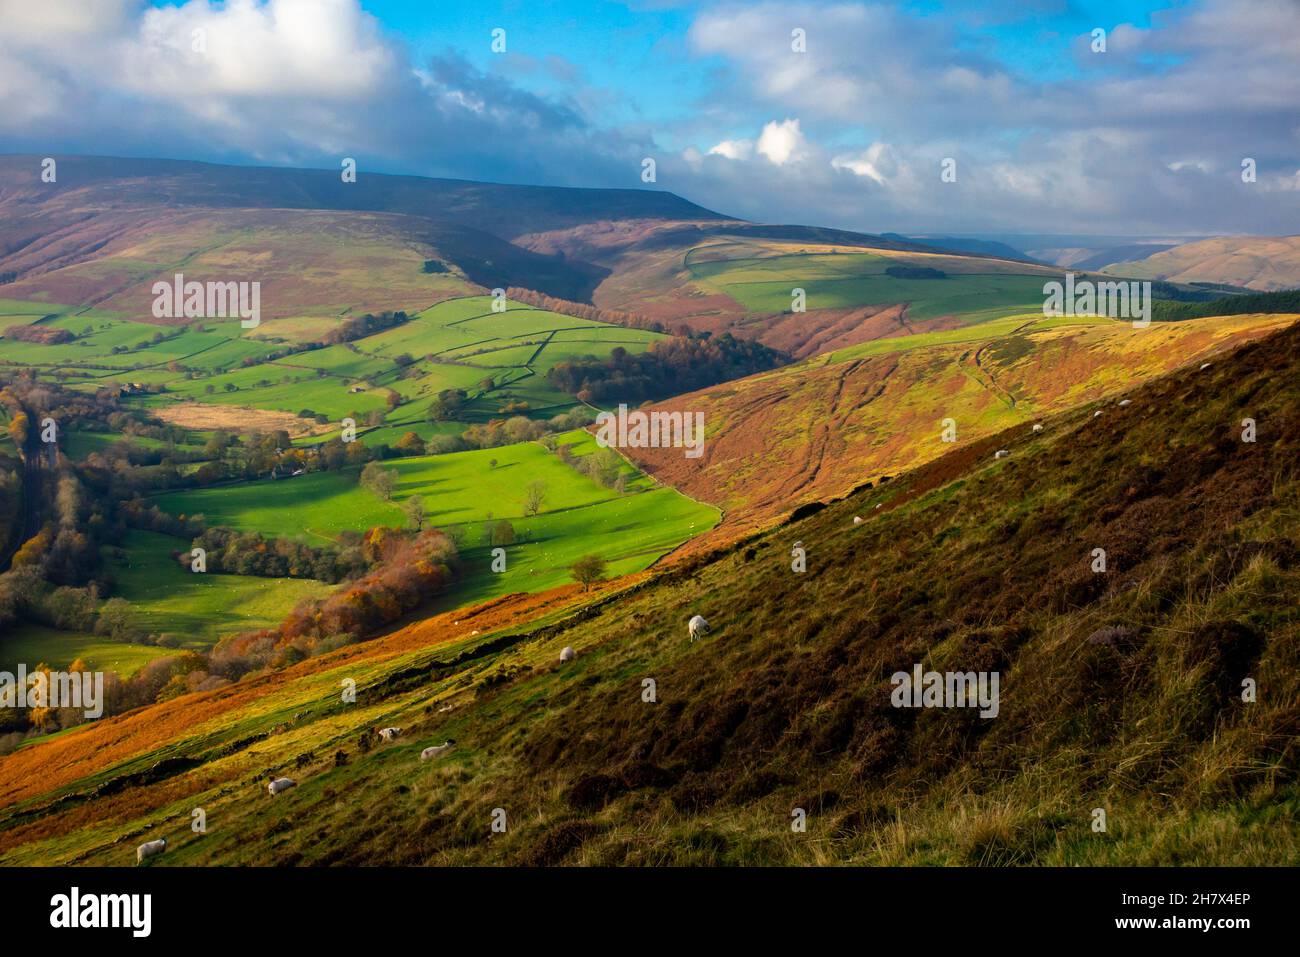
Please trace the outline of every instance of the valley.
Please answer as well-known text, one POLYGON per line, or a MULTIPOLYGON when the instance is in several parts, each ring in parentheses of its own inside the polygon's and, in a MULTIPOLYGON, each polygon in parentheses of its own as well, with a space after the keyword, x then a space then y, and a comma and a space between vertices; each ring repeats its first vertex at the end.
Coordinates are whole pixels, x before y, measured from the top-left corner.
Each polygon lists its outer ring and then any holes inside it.
POLYGON ((1153 279, 1154 322, 1142 329, 1119 317, 1046 315, 1044 287, 1064 272, 987 245, 963 252, 896 235, 744 222, 658 190, 566 190, 372 174, 347 189, 332 172, 76 156, 63 164, 59 191, 32 179, 28 157, 0 157, 15 183, 0 199, 0 666, 106 672, 107 716, 87 722, 58 709, 9 709, 0 716, 0 863, 127 865, 141 840, 167 836, 166 864, 1000 864, 1284 863, 1300 854, 1294 781, 1296 586, 1296 293, 1283 275, 1154 266, 1183 247, 1079 277, 1153 279), (152 286, 179 273, 198 281, 259 281, 262 320, 152 314, 152 286), (891 707, 891 674, 948 670, 1000 676, 1001 701, 985 711, 891 707), (620 408, 703 419, 703 451, 603 442, 596 416, 620 408), (266 803, 266 776, 288 774, 299 786, 266 803), (497 808, 511 820, 506 837, 482 841, 497 808), (1088 827, 1098 805, 1117 823, 1103 836, 1088 827), (187 830, 195 806, 212 822, 204 835, 187 830), (697 642, 685 630, 696 614, 711 629, 697 642), (1248 705, 1238 692, 1248 678, 1264 692, 1248 705), (812 822, 808 834, 790 831, 795 809, 812 822), (455 746, 428 763, 419 754, 444 741, 455 746))

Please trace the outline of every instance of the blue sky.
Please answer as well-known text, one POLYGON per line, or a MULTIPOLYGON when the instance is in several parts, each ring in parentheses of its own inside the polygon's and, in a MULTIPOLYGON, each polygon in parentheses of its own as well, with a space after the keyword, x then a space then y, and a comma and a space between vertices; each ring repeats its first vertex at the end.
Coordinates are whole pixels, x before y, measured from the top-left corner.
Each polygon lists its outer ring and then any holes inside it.
POLYGON ((916 0, 901 2, 569 2, 403 2, 399 0, 98 0, 0 0, 0 151, 86 152, 329 167, 352 155, 364 170, 554 185, 669 189, 711 208, 757 220, 822 224, 870 231, 1041 232, 1122 234, 1295 233, 1300 193, 1300 3, 1295 0, 916 0), (656 160, 656 182, 640 181, 645 158, 656 160), (495 28, 506 30, 506 53, 490 49, 495 28), (1093 30, 1105 30, 1105 51, 1091 49, 1093 30), (1257 176, 1244 183, 1240 165, 1254 162, 1257 176), (803 30, 805 49, 792 49, 794 30, 803 30), (951 160, 956 180, 939 177, 951 160))

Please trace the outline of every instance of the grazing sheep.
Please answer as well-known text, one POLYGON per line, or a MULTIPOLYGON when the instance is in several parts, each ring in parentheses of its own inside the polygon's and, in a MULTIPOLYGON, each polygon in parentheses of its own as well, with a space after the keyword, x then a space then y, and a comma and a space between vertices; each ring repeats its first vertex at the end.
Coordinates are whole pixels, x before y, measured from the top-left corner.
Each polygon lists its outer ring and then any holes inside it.
POLYGON ((1093 417, 1094 419, 1101 416, 1102 414, 1102 410, 1098 410, 1094 412, 1094 416, 1093 417))
POLYGON ((454 739, 449 739, 443 744, 426 748, 421 752, 420 759, 422 761, 430 760, 440 756, 450 750, 454 744, 454 739))
POLYGON ((1125 407, 1131 404, 1131 399, 1124 399, 1117 404, 1121 407, 1125 407))
POLYGON ((688 624, 689 635, 692 642, 701 635, 709 632, 709 624, 701 615, 695 615, 690 620, 688 624))
POLYGON ((560 653, 559 659, 561 663, 573 661, 575 657, 575 652, 573 648, 567 645, 560 653))
POLYGON ((296 786, 296 782, 286 777, 281 777, 273 780, 269 783, 268 788, 269 793, 273 796, 296 786))
POLYGON ((402 729, 395 727, 386 727, 378 731, 378 735, 384 742, 391 742, 401 735, 402 729))
POLYGON ((137 863, 141 863, 146 859, 155 856, 164 852, 167 845, 166 839, 159 839, 153 841, 147 842, 141 845, 137 848, 137 863))
POLYGON ((855 516, 852 522, 856 525, 862 524, 864 520, 861 516, 855 516))
POLYGON ((1033 425, 1032 431, 1036 433, 1042 432, 1044 430, 1044 426, 1040 423, 1037 423, 1033 425))
POLYGON ((995 461, 1006 457, 1010 454, 1008 450, 1002 449, 1004 450, 998 450, 995 454, 995 461))

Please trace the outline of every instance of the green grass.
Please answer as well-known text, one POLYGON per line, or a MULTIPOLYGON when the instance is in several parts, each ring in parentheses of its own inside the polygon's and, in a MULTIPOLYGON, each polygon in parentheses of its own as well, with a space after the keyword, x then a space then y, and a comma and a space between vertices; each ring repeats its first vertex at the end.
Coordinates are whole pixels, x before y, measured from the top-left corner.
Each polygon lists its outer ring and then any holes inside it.
POLYGON ((790 311, 794 287, 805 289, 807 309, 814 309, 907 303, 909 319, 920 320, 955 314, 972 323, 1042 309, 1044 277, 1036 274, 951 272, 944 279, 905 279, 889 276, 883 271, 900 260, 870 253, 827 255, 815 254, 774 256, 766 258, 699 262, 687 266, 701 284, 731 296, 748 311, 763 313, 790 311))
MULTIPOLYGON (((164 394, 124 400, 148 411, 180 400, 296 413, 306 407, 335 421, 380 411, 391 424, 407 426, 372 441, 396 441, 412 421, 423 422, 439 391, 462 388, 472 395, 462 423, 481 422, 502 414, 503 406, 524 400, 539 414, 552 415, 573 406, 574 398, 548 385, 546 374, 555 363, 587 355, 606 356, 615 346, 637 353, 664 336, 559 314, 511 303, 505 312, 492 312, 490 296, 447 300, 414 315, 408 323, 345 345, 335 345, 245 367, 240 363, 265 356, 278 345, 246 333, 236 321, 201 321, 170 340, 133 349, 164 327, 103 316, 62 316, 50 323, 78 334, 76 342, 55 346, 0 340, 0 361, 33 366, 47 376, 59 371, 75 374, 74 387, 90 391, 109 383, 141 382, 164 389, 164 394), (401 378, 394 358, 405 353, 415 359, 414 374, 401 378), (391 412, 386 405, 390 391, 402 396, 403 404, 391 412), (496 386, 484 393, 479 384, 490 376, 496 386), (131 351, 114 355, 112 349, 125 346, 131 351)), ((421 426, 415 430, 424 437, 437 429, 421 426)))
POLYGON ((110 558, 110 570, 117 581, 113 596, 125 598, 132 606, 136 626, 151 634, 172 634, 186 647, 207 647, 226 634, 276 626, 300 599, 328 594, 332 586, 311 580, 265 578, 192 572, 171 559, 171 552, 185 549, 187 543, 169 536, 134 529, 126 535, 122 548, 125 556, 110 558))
POLYGON ((43 663, 54 669, 63 669, 79 658, 93 671, 113 671, 126 678, 153 659, 172 653, 156 646, 117 641, 91 634, 62 631, 35 624, 26 623, 16 627, 0 640, 0 669, 15 673, 16 666, 21 662, 30 670, 43 663))
MULTIPOLYGON (((159 507, 174 514, 201 514, 207 523, 316 543, 336 539, 345 530, 361 532, 377 526, 404 527, 408 524, 400 504, 416 493, 423 498, 429 526, 462 531, 465 562, 461 584, 444 601, 461 604, 515 591, 539 591, 572 581, 568 567, 584 554, 600 554, 609 562, 611 574, 641 570, 667 551, 716 524, 718 511, 654 483, 625 462, 628 489, 621 494, 584 476, 536 443, 522 443, 498 448, 385 461, 382 466, 397 472, 398 480, 393 502, 385 502, 357 484, 357 470, 313 473, 290 480, 257 482, 162 494, 153 499, 159 507), (506 573, 491 572, 491 546, 484 541, 484 525, 504 519, 512 522, 520 541, 508 548, 506 573), (524 489, 531 481, 544 481, 548 490, 539 516, 524 515, 524 489)), ((560 436, 581 457, 597 450, 593 438, 583 431, 560 436)))

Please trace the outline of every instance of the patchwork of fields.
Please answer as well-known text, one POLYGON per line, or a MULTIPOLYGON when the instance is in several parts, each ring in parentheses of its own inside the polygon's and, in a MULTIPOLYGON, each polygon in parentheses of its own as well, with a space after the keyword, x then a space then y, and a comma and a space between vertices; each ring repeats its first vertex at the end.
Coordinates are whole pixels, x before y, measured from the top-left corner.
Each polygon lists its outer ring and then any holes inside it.
MULTIPOLYGON (((764 524, 810 498, 842 493, 869 478, 900 473, 939 454, 933 436, 940 418, 955 417, 966 437, 985 435, 1033 416, 1120 391, 1133 382, 1279 326, 1275 316, 1191 322, 1152 331, 1138 345, 1107 320, 1042 318, 1042 284, 1052 271, 1017 262, 892 249, 725 239, 674 252, 677 271, 707 303, 727 299, 746 317, 777 314, 781 340, 808 338, 804 323, 830 346, 797 364, 670 402, 706 412, 706 457, 691 461, 668 451, 632 450, 640 469, 625 461, 620 486, 602 485, 536 442, 385 460, 397 480, 388 500, 358 483, 360 467, 168 490, 149 498, 172 516, 201 516, 205 523, 323 546, 378 526, 409 527, 403 505, 420 495, 427 524, 451 532, 461 553, 461 578, 431 608, 454 608, 519 592, 539 593, 571 583, 576 560, 598 554, 610 576, 640 572, 687 541, 701 548, 724 516, 725 535, 764 524), (493 570, 494 526, 511 525, 505 570, 493 570), (534 515, 524 505, 528 484, 542 483, 546 499, 534 515), (790 292, 796 286, 806 291, 808 315, 790 315, 790 292)), ((78 461, 122 443, 164 459, 181 452, 180 475, 198 471, 214 434, 285 431, 299 448, 337 438, 347 417, 366 446, 395 445, 411 432, 422 441, 516 414, 544 420, 579 404, 546 380, 555 363, 622 350, 641 353, 664 335, 513 303, 496 312, 491 296, 459 296, 447 293, 406 320, 348 342, 318 344, 356 309, 274 315, 253 331, 231 319, 158 326, 105 308, 0 300, 0 326, 38 324, 67 341, 42 343, 0 338, 0 369, 28 370, 82 392, 118 388, 122 404, 184 428, 183 438, 168 440, 73 427, 62 436, 63 452, 78 461), (446 390, 463 390, 465 400, 448 420, 429 414, 446 390)), ((130 602, 140 634, 165 637, 166 646, 204 649, 226 634, 275 626, 303 598, 324 596, 332 588, 322 582, 189 573, 171 557, 186 541, 133 530, 108 562, 114 595, 130 602)), ((57 664, 73 653, 115 662, 99 637, 28 628, 17 644, 27 655, 48 645, 57 664)), ((597 451, 588 433, 572 432, 555 437, 580 459, 597 451)), ((121 664, 128 669, 163 650, 123 645, 121 664)))
MULTIPOLYGON (((296 414, 306 409, 337 422, 346 416, 359 420, 367 413, 385 415, 383 441, 410 429, 426 439, 438 429, 426 420, 430 402, 444 389, 464 389, 472 394, 466 421, 484 421, 521 402, 533 413, 552 414, 573 407, 574 399, 547 384, 546 373, 555 363, 580 356, 606 354, 616 346, 637 353, 664 336, 512 304, 503 312, 493 312, 491 296, 451 299, 413 315, 410 321, 360 340, 269 359, 264 358, 300 343, 264 328, 242 330, 237 320, 203 320, 186 327, 170 328, 52 305, 40 325, 76 336, 74 342, 47 344, 0 339, 0 363, 58 377, 73 387, 88 390, 141 382, 152 394, 132 401, 149 410, 165 411, 181 402, 231 408, 231 427, 239 425, 238 409, 251 408, 296 414)), ((10 315, 31 314, 48 307, 9 302, 10 315)))
MULTIPOLYGON (((576 407, 576 400, 548 384, 546 374, 557 362, 621 349, 642 352, 663 335, 513 304, 495 312, 491 296, 447 299, 379 332, 348 342, 294 352, 323 331, 316 323, 281 318, 244 331, 236 320, 202 320, 178 327, 137 322, 105 310, 12 301, 1 302, 0 326, 36 322, 68 340, 50 344, 0 338, 0 363, 91 393, 110 385, 123 393, 119 402, 184 428, 183 438, 172 441, 73 425, 60 436, 61 450, 75 461, 126 446, 164 458, 183 453, 179 474, 192 474, 206 458, 204 446, 220 429, 237 435, 284 428, 299 446, 338 437, 345 416, 358 421, 358 438, 368 446, 393 445, 406 434, 454 436, 474 424, 519 414, 541 419, 576 407), (467 396, 452 420, 438 421, 428 411, 443 390, 463 390, 467 396)), ((428 524, 454 533, 462 554, 462 578, 441 603, 452 606, 569 584, 572 564, 585 555, 600 555, 610 576, 639 571, 684 541, 716 524, 719 512, 652 481, 624 461, 619 490, 598 483, 532 442, 494 448, 388 460, 383 465, 398 476, 391 501, 358 485, 358 468, 171 490, 153 499, 174 515, 201 516, 207 524, 321 545, 338 544, 343 532, 363 533, 376 526, 408 527, 402 504, 416 494, 424 499, 428 524), (514 528, 505 571, 492 572, 492 527, 505 520, 514 528), (545 483, 545 501, 536 515, 525 515, 524 489, 533 482, 545 483)), ((114 595, 130 602, 135 629, 172 647, 203 649, 230 633, 274 626, 303 598, 323 596, 333 587, 321 582, 191 573, 171 557, 189 542, 150 532, 132 531, 106 561, 114 595)), ((133 668, 167 649, 123 644, 122 661, 107 654, 106 639, 34 628, 14 646, 34 659, 45 657, 62 666, 79 654, 133 668)), ((555 437, 580 458, 597 450, 589 435, 580 431, 555 437)))

